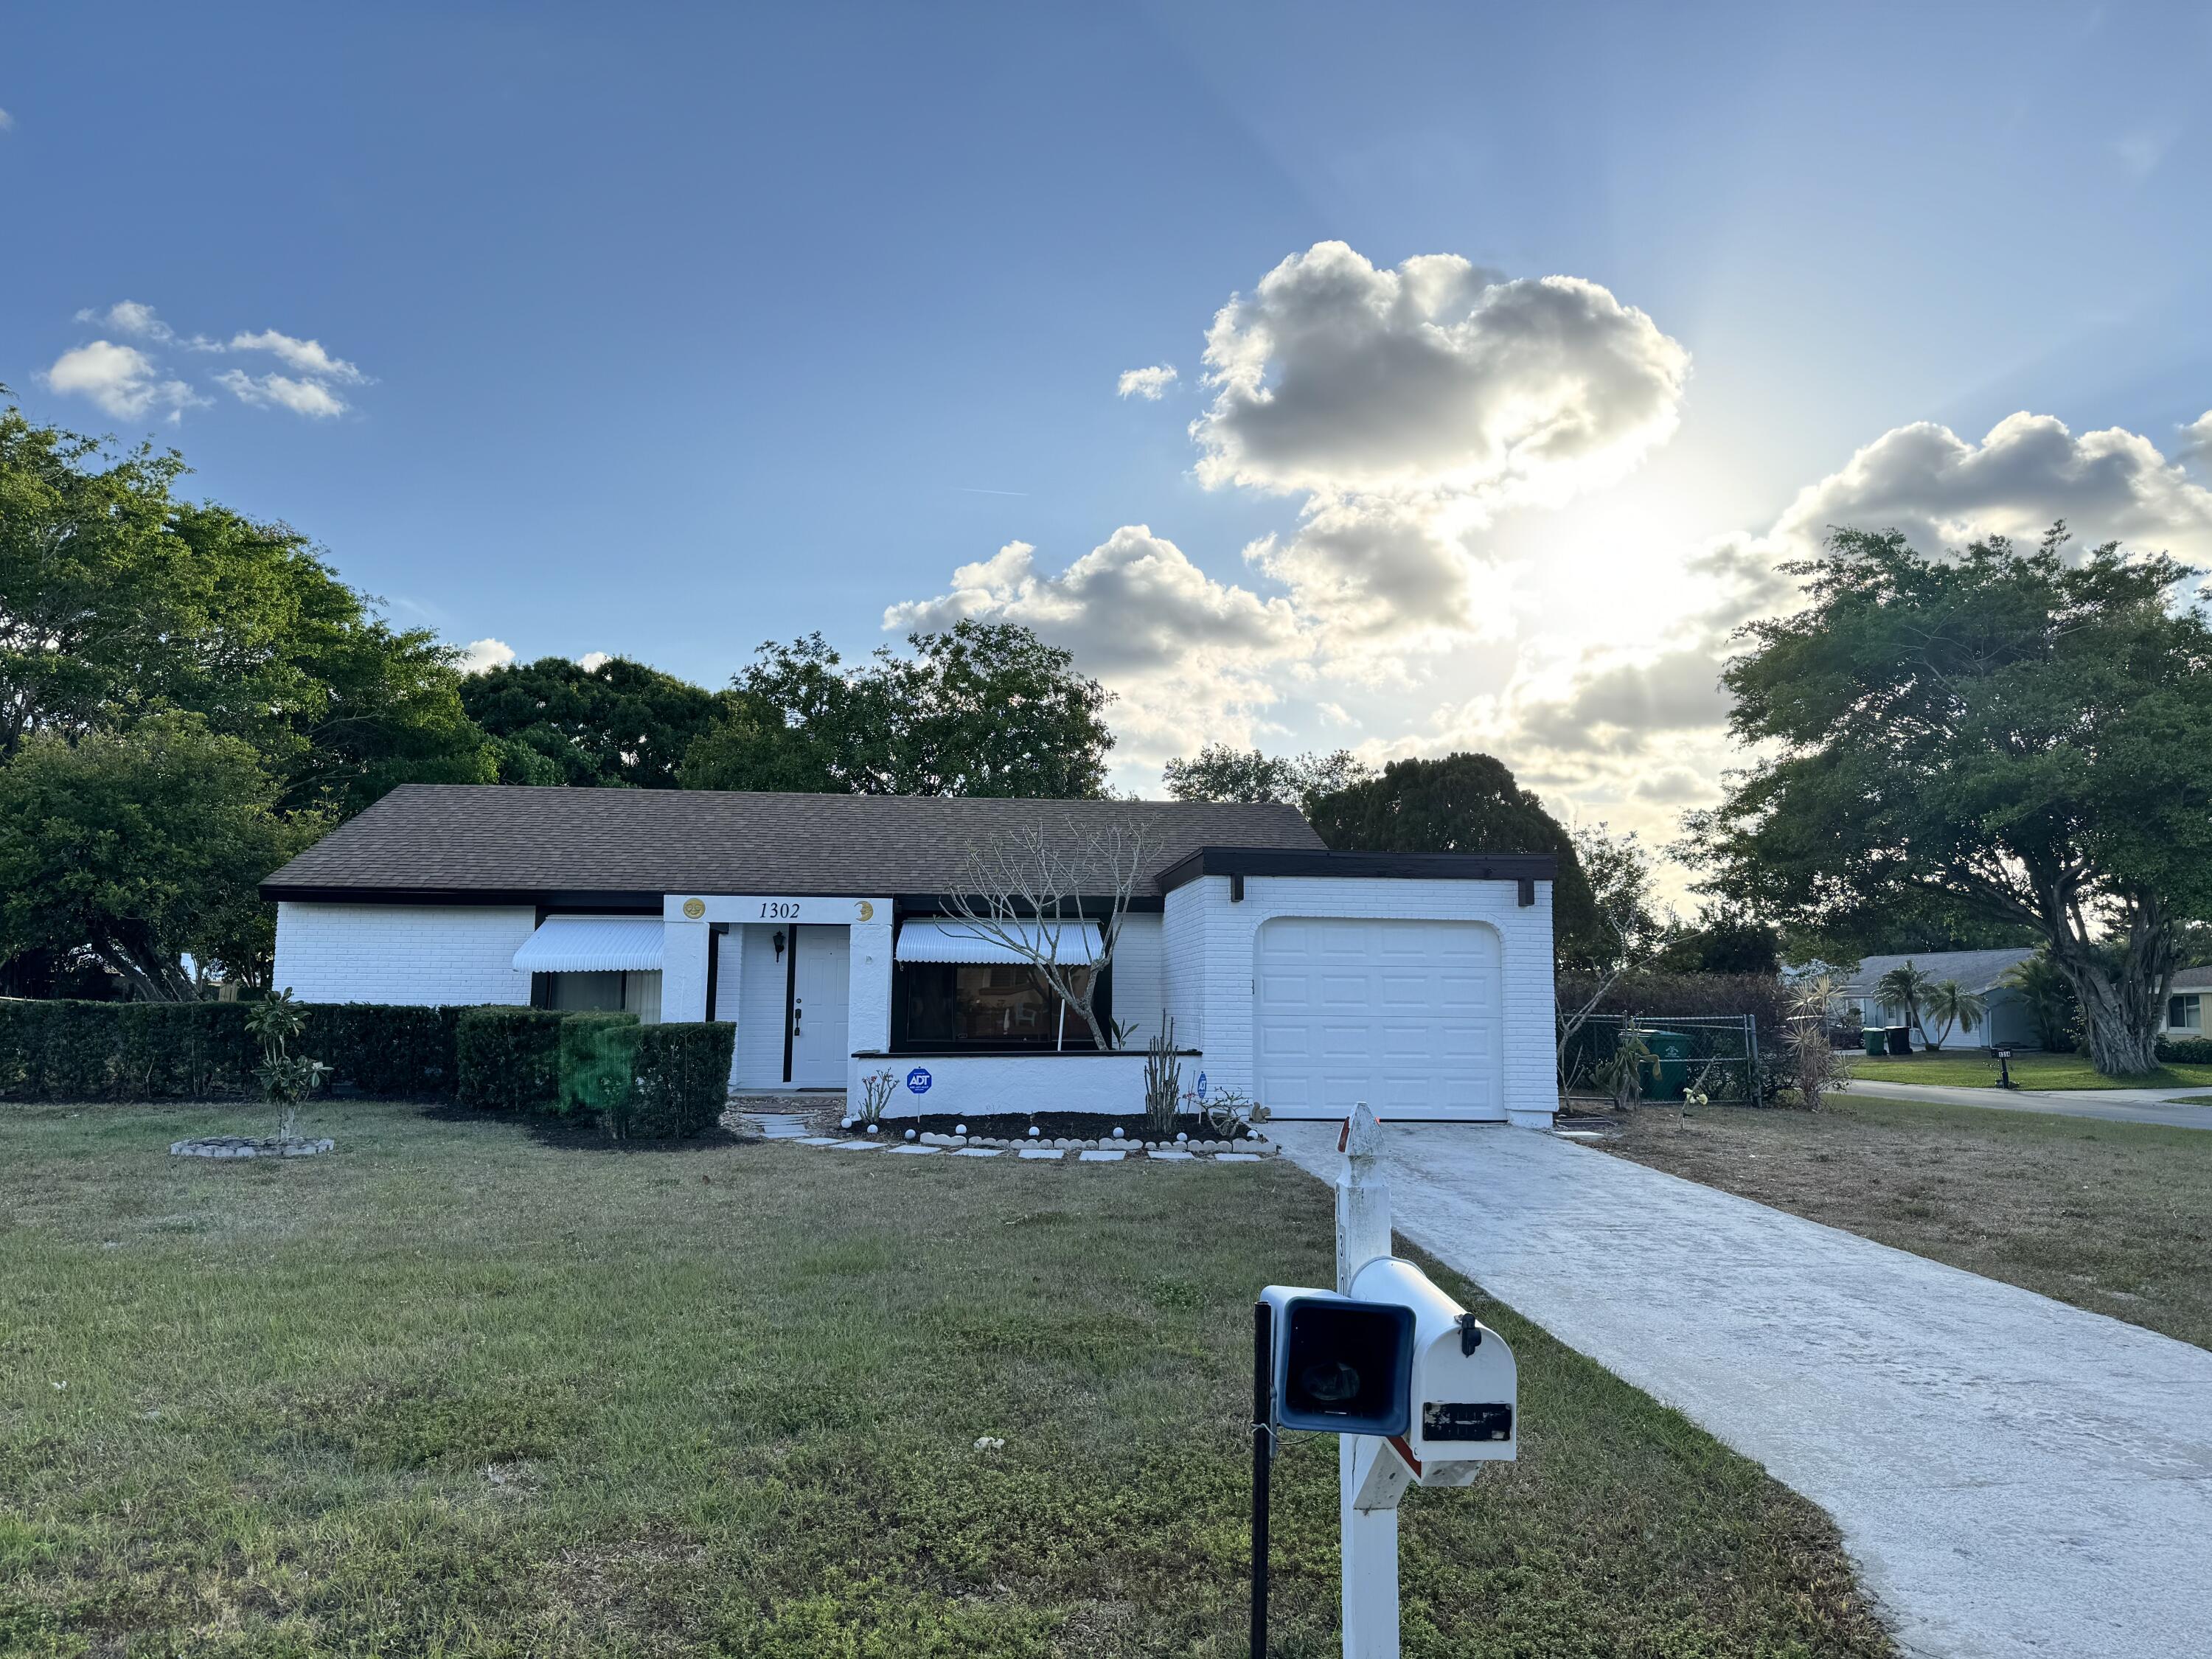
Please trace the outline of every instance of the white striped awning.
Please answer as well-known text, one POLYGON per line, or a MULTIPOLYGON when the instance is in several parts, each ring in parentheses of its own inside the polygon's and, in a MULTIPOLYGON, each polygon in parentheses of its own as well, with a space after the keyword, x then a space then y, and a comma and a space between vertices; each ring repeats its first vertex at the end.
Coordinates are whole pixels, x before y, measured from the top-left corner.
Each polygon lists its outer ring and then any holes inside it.
POLYGON ((513 966, 524 972, 658 971, 663 967, 664 927, 661 920, 648 918, 555 916, 546 919, 514 954, 513 966))
POLYGON ((1095 963, 1103 945, 1101 932, 1097 923, 1072 920, 1054 922, 994 922, 986 928, 956 917, 910 919, 902 924, 895 948, 896 961, 969 964, 1025 963, 1049 952, 1052 959, 1069 965, 1095 963), (1028 948, 1020 951, 993 934, 1003 933, 1028 948))

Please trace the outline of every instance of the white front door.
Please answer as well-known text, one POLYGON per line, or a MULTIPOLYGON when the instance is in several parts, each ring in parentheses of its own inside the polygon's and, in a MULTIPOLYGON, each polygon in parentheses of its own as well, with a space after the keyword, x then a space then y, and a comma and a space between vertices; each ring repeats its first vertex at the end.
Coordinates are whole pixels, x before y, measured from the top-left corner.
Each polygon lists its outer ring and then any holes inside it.
POLYGON ((1341 1118, 1362 1100, 1382 1119, 1504 1120, 1502 954, 1498 933, 1483 923, 1449 921, 1277 918, 1261 927, 1256 946, 1255 1019, 1259 1099, 1274 1115, 1289 1118, 1341 1118))
POLYGON ((801 1088, 844 1088, 850 1048, 848 1035, 850 933, 847 927, 830 925, 794 926, 795 951, 791 987, 791 1085, 801 1088))

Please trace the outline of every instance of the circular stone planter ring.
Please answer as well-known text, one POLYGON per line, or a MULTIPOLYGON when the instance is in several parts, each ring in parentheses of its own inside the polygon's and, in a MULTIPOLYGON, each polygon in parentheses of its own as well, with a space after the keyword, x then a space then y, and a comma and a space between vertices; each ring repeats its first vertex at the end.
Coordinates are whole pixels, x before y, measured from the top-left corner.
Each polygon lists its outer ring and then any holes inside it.
POLYGON ((334 1150, 335 1141, 331 1139, 221 1136, 187 1139, 172 1144, 171 1155, 218 1159, 308 1157, 334 1150))

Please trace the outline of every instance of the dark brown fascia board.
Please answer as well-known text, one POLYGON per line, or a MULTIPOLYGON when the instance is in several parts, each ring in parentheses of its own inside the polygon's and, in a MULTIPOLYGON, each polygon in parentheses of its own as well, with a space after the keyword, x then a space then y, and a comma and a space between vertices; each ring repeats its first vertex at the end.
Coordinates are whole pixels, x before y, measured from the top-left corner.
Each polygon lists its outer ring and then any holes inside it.
POLYGON ((659 915, 664 908, 664 894, 631 890, 593 890, 405 888, 375 886, 323 886, 264 883, 258 890, 264 901, 380 905, 476 907, 534 907, 545 910, 629 911, 659 915))
MULTIPOLYGON (((894 896, 898 916, 958 915, 957 900, 952 894, 908 893, 894 896)), ((1087 918, 1103 919, 1111 912, 1112 902, 1109 896, 1085 897, 1076 902, 1079 915, 1087 918)), ((1158 913, 1164 909, 1164 901, 1161 895, 1133 895, 1125 907, 1128 913, 1158 913)), ((980 908, 987 901, 979 896, 971 902, 980 908)))
POLYGON ((1556 880, 1557 860, 1549 855, 1437 853, 1387 853, 1210 847, 1200 848, 1163 872, 1158 883, 1164 894, 1204 876, 1449 879, 1524 882, 1556 880))

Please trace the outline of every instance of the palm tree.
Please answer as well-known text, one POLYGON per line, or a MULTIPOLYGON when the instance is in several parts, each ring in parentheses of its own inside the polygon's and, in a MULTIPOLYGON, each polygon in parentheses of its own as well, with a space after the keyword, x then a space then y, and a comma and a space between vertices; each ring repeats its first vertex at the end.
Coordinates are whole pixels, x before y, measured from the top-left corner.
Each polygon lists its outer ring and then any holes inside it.
POLYGON ((1930 977, 1908 960, 1881 976, 1876 984, 1877 995, 1883 1007, 1899 1011, 1906 1025, 1918 1029, 1923 1048, 1926 1044, 1926 1030, 1921 1018, 1921 1006, 1931 986, 1930 977))
POLYGON ((1946 980, 1929 987, 1923 994, 1921 1006, 1925 1014, 1939 1020, 1940 1026, 1932 1045, 1940 1050, 1955 1024, 1970 1035, 1986 1013, 1986 998, 1965 989, 1956 980, 1946 980))

